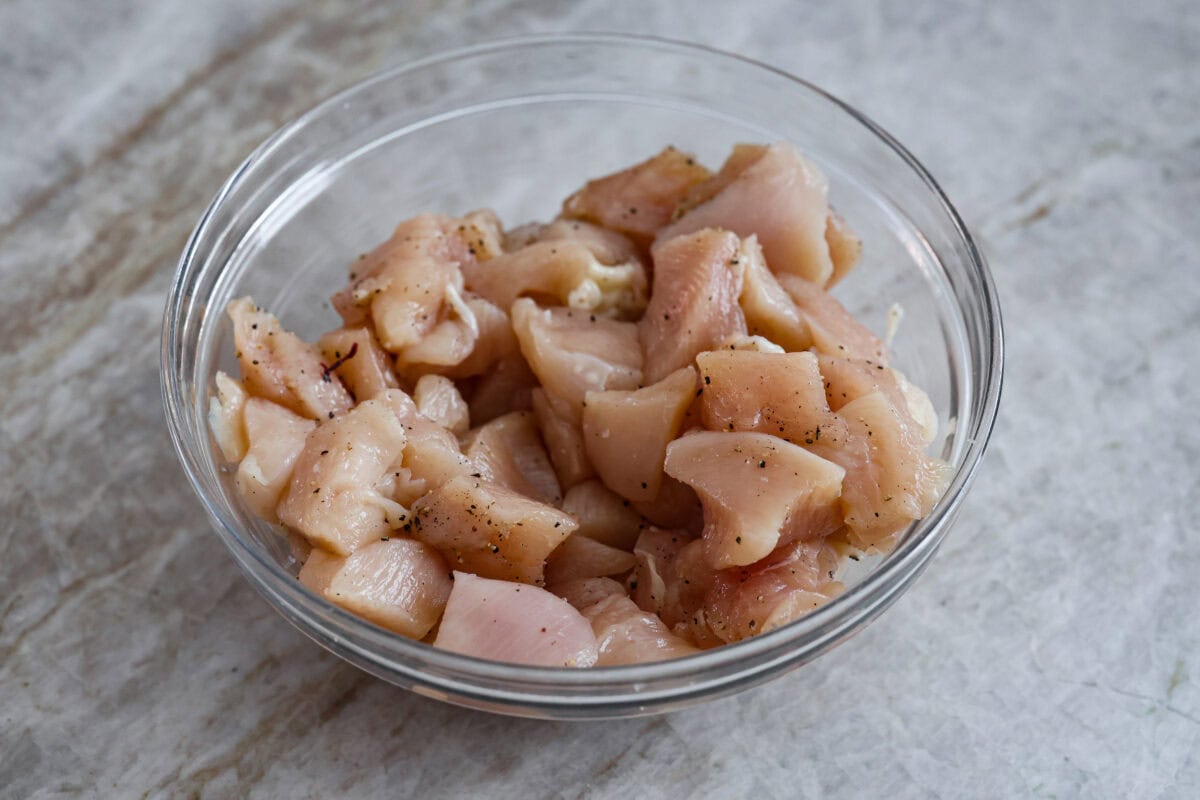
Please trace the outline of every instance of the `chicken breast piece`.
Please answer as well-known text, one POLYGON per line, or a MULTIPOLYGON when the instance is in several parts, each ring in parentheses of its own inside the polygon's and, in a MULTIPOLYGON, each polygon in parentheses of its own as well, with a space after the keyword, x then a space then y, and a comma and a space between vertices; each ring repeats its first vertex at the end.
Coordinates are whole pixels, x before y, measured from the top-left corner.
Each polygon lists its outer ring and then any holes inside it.
POLYGON ((845 438, 846 424, 830 410, 826 398, 826 389, 816 356, 811 353, 769 353, 727 349, 703 353, 697 357, 701 378, 702 419, 706 428, 716 431, 753 431, 771 434, 794 444, 811 444, 823 437, 845 438))
POLYGON ((253 513, 270 522, 278 521, 276 508, 291 478, 305 445, 306 438, 316 427, 316 422, 304 418, 273 402, 257 398, 251 398, 244 403, 243 417, 247 448, 237 470, 235 481, 240 493, 253 513))
POLYGON ((773 272, 797 275, 824 287, 833 273, 833 266, 825 236, 829 208, 827 200, 828 184, 820 170, 788 143, 778 143, 762 149, 758 159, 748 149, 736 150, 716 179, 724 184, 712 197, 687 211, 676 222, 658 232, 658 243, 706 228, 721 228, 745 237, 756 235, 773 272))
POLYGON ((594 665, 598 657, 597 645, 590 623, 566 601, 541 588, 500 580, 492 580, 463 572, 455 572, 453 586, 434 643, 435 647, 474 657, 512 663, 551 667, 586 667, 594 665))
POLYGON ((847 311, 837 299, 814 283, 789 275, 783 275, 778 278, 780 284, 793 300, 805 320, 814 348, 821 353, 849 358, 868 359, 886 365, 887 361, 886 349, 881 341, 847 311))
POLYGON ((787 351, 803 351, 812 346, 812 340, 806 322, 792 299, 779 283, 768 267, 755 237, 751 236, 743 241, 738 259, 744 269, 743 285, 739 303, 745 316, 748 331, 751 335, 764 337, 787 351))
POLYGON ((694 487, 703 505, 705 554, 715 568, 749 565, 768 555, 782 540, 822 537, 836 529, 841 523, 838 501, 844 469, 780 438, 759 433, 730 433, 698 432, 679 439, 668 445, 665 467, 668 474, 694 487))
POLYGON ((469 475, 478 471, 461 451, 457 439, 451 432, 421 414, 412 398, 399 389, 386 391, 379 399, 387 404, 402 424, 406 437, 402 457, 398 464, 403 470, 396 470, 397 464, 393 464, 392 475, 396 479, 393 489, 393 497, 402 502, 409 502, 456 477, 469 475))
POLYGON ((863 246, 861 240, 842 217, 831 209, 826 224, 825 239, 828 246, 833 269, 832 273, 826 284, 826 288, 832 287, 850 272, 860 259, 863 246))
POLYGON ((586 392, 613 389, 633 389, 642 382, 642 354, 635 325, 561 307, 541 309, 529 298, 521 298, 513 304, 510 313, 522 354, 546 392, 565 401, 564 409, 569 409, 575 422, 579 421, 586 392))
POLYGON ((636 566, 627 583, 630 595, 637 605, 644 610, 674 621, 682 617, 678 595, 679 584, 676 578, 675 565, 678 554, 689 544, 694 541, 693 537, 682 531, 648 527, 642 531, 634 547, 633 554, 636 559, 636 566))
POLYGON ((247 395, 241 383, 219 370, 214 377, 215 395, 210 397, 208 419, 210 430, 225 460, 231 463, 236 463, 244 457, 248 446, 243 415, 247 395))
POLYGON ((602 543, 581 535, 572 534, 548 556, 545 568, 545 582, 549 585, 560 584, 578 579, 625 575, 635 566, 636 560, 632 553, 602 543))
POLYGON ((420 378, 415 385, 412 396, 418 412, 423 416, 458 436, 466 434, 470 427, 470 416, 468 406, 453 381, 443 376, 428 374, 420 378))
POLYGON ((631 550, 645 525, 641 516, 632 506, 629 500, 622 498, 598 480, 587 480, 572 487, 567 491, 562 502, 562 510, 571 515, 578 523, 577 534, 626 551, 631 550))
POLYGON ((317 349, 282 327, 274 316, 256 306, 248 296, 230 302, 227 312, 233 323, 234 341, 244 387, 249 394, 272 401, 310 419, 324 419, 348 410, 354 402, 339 379, 328 372, 317 349))
POLYGON ((452 587, 449 569, 442 558, 434 549, 415 540, 395 537, 367 544, 346 558, 314 549, 299 574, 300 581, 328 600, 382 627, 413 639, 421 639, 431 630, 441 617, 452 587))
POLYGON ((704 524, 701 502, 692 487, 675 479, 668 474, 664 474, 657 496, 651 501, 634 502, 633 507, 644 517, 655 525, 671 529, 685 530, 692 534, 699 534, 704 524))
POLYGON ((472 420, 477 424, 483 424, 505 414, 532 409, 532 394, 537 386, 537 378, 518 352, 497 362, 490 371, 476 379, 467 396, 472 420))
POLYGON ((603 264, 620 264, 641 259, 641 249, 630 238, 610 229, 577 219, 558 219, 546 224, 534 223, 506 232, 504 236, 504 246, 507 253, 540 242, 577 242, 582 244, 603 264))
POLYGON ((372 399, 390 388, 399 388, 390 357, 380 346, 369 327, 335 329, 321 336, 316 344, 325 361, 325 370, 339 377, 357 401, 372 399))
POLYGON ((366 543, 388 535, 408 522, 408 510, 380 490, 379 484, 391 473, 390 466, 399 461, 406 444, 405 429, 383 397, 363 402, 342 416, 322 424, 309 434, 287 490, 278 507, 279 518, 314 544, 337 555, 348 555, 366 543))
POLYGON ((712 349, 731 336, 747 334, 746 322, 737 300, 742 291, 743 269, 739 255, 742 245, 737 235, 724 231, 706 229, 695 233, 662 241, 652 251, 654 266, 652 295, 644 317, 637 325, 644 358, 644 378, 647 383, 657 382, 672 372, 691 363, 698 353, 712 349))
POLYGON ((590 221, 626 235, 641 243, 648 243, 661 228, 671 221, 676 207, 692 188, 708 178, 712 174, 692 156, 669 146, 654 157, 619 172, 587 182, 584 187, 567 198, 563 205, 562 214, 565 218, 590 221))
POLYGON ((906 412, 900 409, 882 392, 875 392, 850 401, 837 412, 849 427, 845 441, 825 440, 811 449, 846 469, 841 501, 849 543, 864 550, 889 550, 898 535, 913 521, 923 518, 931 511, 948 484, 951 474, 949 464, 925 454, 922 433, 906 412))
POLYGON ((595 471, 587 457, 583 440, 581 419, 568 401, 548 394, 542 388, 534 388, 531 393, 531 405, 561 487, 567 489, 595 475, 595 471))
POLYGON ((532 412, 514 412, 497 418, 471 432, 465 442, 466 454, 483 478, 518 493, 550 505, 560 505, 562 496, 554 470, 543 446, 532 412))
POLYGON ((587 393, 583 413, 583 430, 586 453, 604 484, 630 501, 651 501, 657 497, 663 478, 662 466, 668 443, 677 437, 684 416, 696 393, 696 370, 689 366, 672 373, 657 383, 638 390, 594 392, 587 393))
POLYGON ((802 616, 840 593, 843 587, 833 580, 837 567, 837 556, 832 547, 820 541, 795 541, 782 546, 760 561, 751 565, 722 571, 716 575, 706 594, 704 612, 708 627, 722 641, 731 643, 777 628, 802 616))
POLYGON ((541 585, 546 557, 576 529, 576 523, 570 516, 553 507, 474 477, 458 477, 435 489, 414 504, 415 518, 412 522, 411 535, 439 549, 452 566, 489 578, 541 585))
POLYGON ((919 432, 922 448, 936 439, 938 424, 936 413, 928 396, 897 370, 871 360, 842 358, 836 356, 820 355, 819 368, 824 382, 827 401, 835 412, 851 401, 875 392, 882 392, 893 405, 906 416, 919 432))
POLYGON ((642 610, 628 597, 612 595, 581 611, 583 616, 589 620, 597 642, 598 652, 597 666, 611 666, 652 662, 682 657, 700 652, 698 648, 672 633, 657 615, 642 610))

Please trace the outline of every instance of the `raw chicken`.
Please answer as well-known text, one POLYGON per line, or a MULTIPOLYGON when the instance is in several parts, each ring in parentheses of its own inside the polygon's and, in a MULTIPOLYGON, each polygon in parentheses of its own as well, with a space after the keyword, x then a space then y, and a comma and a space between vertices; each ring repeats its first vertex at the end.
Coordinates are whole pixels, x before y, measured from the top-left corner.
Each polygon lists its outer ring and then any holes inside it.
POLYGON ((405 538, 390 538, 365 545, 347 557, 340 557, 318 549, 313 550, 299 574, 300 581, 330 601, 380 626, 414 639, 421 639, 432 629, 441 616, 451 591, 452 583, 449 571, 442 557, 433 549, 417 541, 405 538))
POLYGON ((652 501, 657 497, 663 478, 663 461, 668 443, 677 437, 685 413, 696 394, 696 370, 690 366, 678 370, 653 385, 631 391, 588 392, 583 411, 583 431, 586 454, 606 486, 630 501, 652 501))
POLYGON ((391 360, 379 345, 370 329, 365 327, 336 329, 321 336, 317 344, 324 358, 327 372, 337 375, 358 401, 372 399, 388 389, 398 387, 391 360))
POLYGON ((682 657, 700 652, 698 648, 672 633, 657 615, 642 610, 628 597, 612 595, 584 609, 581 614, 591 622, 598 648, 597 666, 614 666, 658 661, 682 657))
POLYGON ((805 320, 814 348, 821 353, 851 358, 868 359, 887 365, 886 351, 881 341, 847 311, 836 298, 813 283, 790 275, 781 275, 778 282, 793 300, 805 320))
POLYGON ((415 385, 412 396, 417 410, 421 415, 458 436, 464 435, 470 429, 470 417, 468 407, 454 382, 440 375, 428 374, 420 378, 415 385))
POLYGON ((305 446, 306 438, 316 427, 316 422, 304 418, 273 402, 257 398, 251 398, 244 403, 243 416, 247 447, 236 473, 236 484, 247 505, 257 516, 272 522, 277 521, 276 508, 305 446))
POLYGON ((628 237, 607 228, 579 220, 559 219, 547 224, 529 224, 505 233, 504 240, 505 251, 510 252, 540 242, 577 242, 582 244, 602 263, 612 265, 640 261, 640 248, 628 237))
POLYGON ((566 601, 541 588, 502 580, 492 580, 456 570, 452 589, 434 643, 435 647, 478 658, 545 667, 587 667, 596 664, 598 656, 596 639, 587 620, 566 601))
POLYGON ((662 227, 671 221, 677 205, 693 187, 707 179, 712 174, 691 156, 669 146, 652 158, 619 172, 590 181, 563 203, 563 216, 593 222, 626 235, 640 242, 649 242, 662 227))
POLYGON ((247 395, 241 383, 219 370, 214 379, 216 394, 209 399, 208 421, 214 438, 226 461, 236 463, 243 458, 248 447, 243 416, 247 395))
POLYGON ((518 351, 500 360, 485 374, 475 379, 467 396, 471 417, 477 424, 485 423, 505 414, 517 411, 532 410, 532 394, 537 386, 537 379, 518 351))
POLYGON ((562 510, 576 519, 578 525, 577 534, 620 549, 631 550, 645 525, 640 514, 634 509, 629 501, 616 494, 598 480, 587 480, 574 486, 567 491, 562 503, 562 510))
POLYGON ((696 489, 705 510, 705 554, 715 568, 749 565, 766 556, 782 541, 818 538, 834 531, 841 523, 838 501, 844 469, 780 438, 760 433, 697 432, 676 440, 668 447, 665 466, 667 473, 696 489))
POLYGON ((466 441, 466 454, 484 479, 544 503, 554 505, 561 503, 562 497, 554 471, 544 448, 531 412, 513 412, 493 420, 471 432, 466 441))
POLYGON ((624 585, 610 578, 600 577, 575 579, 560 583, 549 585, 547 590, 566 600, 579 611, 611 596, 628 597, 624 585))
POLYGON ((451 432, 419 413, 413 400, 401 390, 389 390, 379 399, 386 402, 403 426, 406 437, 400 466, 403 470, 398 477, 393 469, 393 477, 406 479, 396 481, 391 494, 395 499, 409 502, 456 477, 468 475, 476 471, 475 467, 462 453, 456 438, 451 432))
POLYGON ((545 558, 575 530, 576 524, 572 518, 557 509, 476 477, 458 477, 425 495, 413 507, 415 517, 411 524, 411 535, 439 549, 453 567, 487 577, 531 584, 542 584, 545 558))
POLYGON ((679 368, 689 365, 698 353, 713 348, 729 337, 747 332, 745 319, 737 301, 742 290, 743 269, 739 255, 742 245, 737 236, 726 231, 706 229, 692 234, 662 241, 652 251, 654 264, 653 289, 650 302, 638 328, 642 349, 645 356, 644 377, 647 383, 657 382, 679 368))
POLYGON ((325 419, 351 409, 353 400, 338 378, 327 371, 318 350, 283 328, 274 316, 258 308, 248 296, 229 303, 228 314, 233 323, 234 342, 241 372, 243 386, 249 394, 275 402, 303 416, 313 419, 325 419))
POLYGON ((743 241, 738 259, 744 269, 743 285, 739 303, 745 316, 749 334, 765 337, 788 351, 807 350, 813 343, 806 323, 795 303, 779 283, 766 264, 756 238, 752 236, 743 241))
POLYGON ((839 281, 857 264, 862 252, 862 242, 839 214, 831 210, 827 220, 825 232, 825 239, 828 246, 833 269, 832 273, 826 284, 826 288, 832 287, 839 281))
POLYGON ((568 401, 548 394, 542 388, 534 388, 531 393, 531 404, 550 458, 553 464, 561 487, 568 489, 593 476, 595 472, 586 455, 580 417, 568 401))
POLYGON ((833 273, 833 266, 825 236, 829 208, 827 200, 828 184, 820 170, 788 143, 778 143, 762 149, 757 159, 746 149, 738 150, 714 180, 723 184, 711 198, 688 210, 676 222, 658 232, 658 243, 706 228, 721 228, 745 237, 756 235, 771 268, 777 274, 783 273, 797 275, 824 287, 833 273))
POLYGON ((399 460, 406 443, 405 430, 396 414, 382 397, 363 402, 342 416, 322 424, 309 434, 287 490, 278 507, 279 519, 306 537, 311 542, 338 555, 348 555, 366 543, 384 536, 407 523, 408 510, 380 491, 378 484, 390 473, 390 466, 399 460))

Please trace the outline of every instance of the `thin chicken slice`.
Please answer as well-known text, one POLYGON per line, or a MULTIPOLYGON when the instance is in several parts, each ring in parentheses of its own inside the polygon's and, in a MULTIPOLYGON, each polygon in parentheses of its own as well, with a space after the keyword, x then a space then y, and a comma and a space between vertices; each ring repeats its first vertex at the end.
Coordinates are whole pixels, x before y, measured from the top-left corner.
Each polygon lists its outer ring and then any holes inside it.
POLYGON ((665 466, 667 473, 696 489, 704 508, 705 524, 703 536, 709 561, 716 568, 748 565, 768 555, 780 542, 798 538, 818 538, 831 532, 842 523, 838 503, 844 469, 780 438, 760 433, 697 432, 674 441, 668 447, 665 466))
POLYGON ((468 476, 455 478, 415 502, 411 531, 413 536, 439 549, 453 566, 485 577, 541 585, 546 557, 576 529, 576 523, 570 516, 553 507, 508 490, 501 486, 468 476))
POLYGON ((328 373, 317 348, 285 330, 274 316, 254 305, 252 298, 244 297, 230 302, 227 312, 233 323, 234 340, 244 388, 251 395, 272 401, 310 419, 325 419, 350 409, 354 402, 338 378, 328 373))
POLYGON ((824 287, 834 272, 825 233, 829 213, 827 180, 817 167, 788 143, 778 143, 761 149, 759 158, 753 158, 750 150, 736 150, 716 180, 725 183, 714 196, 687 211, 675 222, 658 233, 659 242, 707 228, 723 228, 744 237, 756 235, 773 273, 797 275, 824 287))
POLYGON ((738 301, 743 282, 743 267, 739 256, 742 244, 736 235, 725 231, 707 229, 662 241, 652 251, 654 266, 652 296, 645 315, 637 326, 645 358, 644 377, 647 383, 657 382, 679 368, 689 365, 698 353, 712 349, 731 336, 747 333, 746 322, 738 301))
POLYGON ((550 505, 560 505, 562 496, 554 470, 539 435, 533 414, 529 412, 512 412, 491 421, 471 432, 465 441, 465 452, 483 478, 518 493, 550 505))
POLYGON ((384 536, 407 523, 408 511, 380 490, 380 483, 391 474, 391 466, 399 460, 406 443, 405 429, 383 397, 362 402, 345 415, 323 423, 309 434, 285 494, 278 507, 279 518, 314 544, 338 555, 348 555, 366 543, 384 536))
POLYGON ((624 234, 642 243, 649 242, 662 227, 670 222, 677 205, 693 187, 707 179, 712 174, 691 156, 672 147, 668 147, 655 156, 619 172, 590 181, 581 189, 570 196, 563 204, 563 217, 590 221, 624 234))
POLYGON ((492 580, 456 570, 452 589, 434 643, 435 647, 482 659, 547 667, 587 667, 595 664, 598 656, 596 640, 589 622, 566 601, 541 588, 500 580, 492 580))
POLYGON ((317 344, 325 360, 327 372, 338 376, 358 401, 371 399, 392 388, 398 388, 390 357, 380 346, 371 330, 365 327, 335 329, 321 336, 317 344))
POLYGON ((292 477, 293 472, 305 446, 306 438, 316 427, 316 423, 272 402, 258 398, 251 398, 244 403, 243 415, 247 446, 237 470, 235 481, 240 493, 252 511, 258 516, 271 522, 277 521, 276 508, 292 477))
POLYGON ((314 549, 299 574, 300 581, 330 601, 382 627, 413 639, 422 639, 439 620, 451 591, 452 583, 447 565, 435 549, 414 540, 395 537, 367 544, 346 558, 314 549))
POLYGON ((612 490, 631 501, 652 501, 657 497, 663 478, 663 461, 668 443, 677 437, 684 416, 696 393, 696 370, 689 366, 674 372, 653 385, 631 391, 588 392, 583 413, 583 430, 586 452, 602 481, 612 490))

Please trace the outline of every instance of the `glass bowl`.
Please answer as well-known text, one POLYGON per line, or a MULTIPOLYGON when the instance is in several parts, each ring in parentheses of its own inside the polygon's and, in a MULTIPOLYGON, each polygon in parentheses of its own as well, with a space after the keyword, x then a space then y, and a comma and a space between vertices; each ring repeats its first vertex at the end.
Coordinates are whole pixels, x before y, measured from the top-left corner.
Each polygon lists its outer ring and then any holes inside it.
POLYGON ((950 527, 986 446, 1001 393, 1002 343, 999 307, 990 275, 964 224, 932 178, 903 147, 863 115, 809 83, 735 55, 659 39, 604 35, 567 35, 503 41, 443 54, 374 76, 326 101, 268 138, 231 176, 204 213, 182 256, 166 307, 161 350, 162 385, 168 425, 180 459, 218 534, 250 581, 284 617, 322 646, 380 678, 431 697, 485 710, 536 717, 585 718, 628 716, 674 709, 741 690, 803 664, 852 635, 888 607, 921 573, 950 527), (344 283, 348 262, 387 237, 398 221, 426 210, 455 214, 489 205, 508 226, 553 217, 561 200, 586 179, 643 159, 671 143, 718 167, 734 142, 790 140, 826 171, 833 204, 865 242, 864 259, 835 292, 857 316, 881 334, 894 303, 905 310, 893 347, 895 364, 931 396, 942 428, 933 448, 954 467, 953 481, 931 514, 908 530, 892 553, 851 563, 844 571, 845 593, 795 623, 740 643, 664 663, 580 670, 537 668, 479 660, 439 650, 385 631, 313 595, 295 579, 299 566, 280 531, 254 517, 242 504, 209 434, 205 412, 217 369, 236 374, 231 331, 223 310, 230 299, 248 293, 303 337, 312 338, 339 323, 327 297, 344 283))

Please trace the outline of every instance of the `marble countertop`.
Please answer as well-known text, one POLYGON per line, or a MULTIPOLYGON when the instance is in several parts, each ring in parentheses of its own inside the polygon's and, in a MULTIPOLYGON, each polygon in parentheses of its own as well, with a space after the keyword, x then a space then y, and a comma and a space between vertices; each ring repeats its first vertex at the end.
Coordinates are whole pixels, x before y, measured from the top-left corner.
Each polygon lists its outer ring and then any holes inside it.
POLYGON ((1192 2, 945 3, 705 3, 702 7, 589 0, 561 5, 541 0, 353 3, 16 0, 0 6, 0 520, 0 797, 513 797, 1200 797, 1200 285, 1200 6, 1192 2), (989 256, 1005 309, 1009 356, 1004 401, 991 449, 956 529, 919 583, 866 632, 816 662, 753 691, 670 716, 582 725, 515 720, 445 706, 386 685, 327 655, 268 609, 212 534, 167 442, 158 389, 158 330, 165 292, 183 240, 226 175, 271 129, 367 73, 446 47, 519 32, 569 29, 649 32, 706 43, 762 59, 816 82, 858 106, 907 144, 946 188, 989 256))

